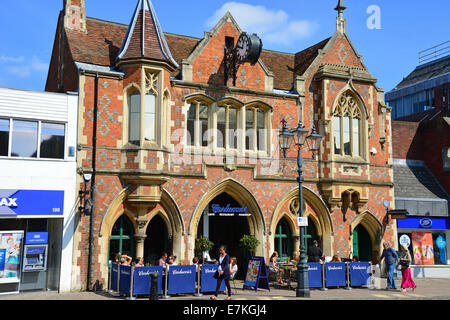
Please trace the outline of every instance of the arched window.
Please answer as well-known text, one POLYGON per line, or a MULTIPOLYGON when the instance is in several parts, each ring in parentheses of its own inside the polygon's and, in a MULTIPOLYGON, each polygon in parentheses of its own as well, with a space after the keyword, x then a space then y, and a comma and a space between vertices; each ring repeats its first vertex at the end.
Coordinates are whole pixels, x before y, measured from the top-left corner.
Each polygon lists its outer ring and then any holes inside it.
POLYGON ((114 261, 115 255, 119 252, 131 256, 135 256, 135 246, 134 231, 133 226, 131 222, 126 215, 122 215, 115 223, 113 227, 111 232, 111 236, 109 244, 109 254, 110 258, 114 261))
POLYGON ((266 120, 266 115, 265 111, 257 107, 248 107, 245 111, 245 149, 248 150, 262 151, 266 151, 267 138, 266 133, 267 129, 266 120))
POLYGON ((187 114, 187 127, 186 125, 187 133, 186 131, 187 136, 186 143, 191 146, 201 146, 205 147, 208 146, 209 137, 207 136, 208 132, 209 106, 203 101, 199 100, 195 100, 190 103, 189 108, 187 114))
POLYGON ((140 140, 140 115, 141 107, 140 109, 141 100, 139 91, 133 89, 128 96, 129 121, 128 126, 129 131, 128 132, 129 136, 128 137, 129 142, 136 144, 139 144, 140 140))
POLYGON ((223 103, 218 106, 217 111, 217 147, 219 148, 238 149, 238 109, 234 104, 223 103))
POLYGON ((145 141, 156 141, 157 139, 156 135, 157 119, 157 109, 158 83, 158 73, 147 70, 145 73, 145 90, 146 94, 145 101, 144 122, 144 133, 143 131, 145 141))
POLYGON ((275 238, 275 249, 279 254, 280 257, 292 257, 293 247, 291 232, 288 223, 285 218, 282 218, 277 225, 276 229, 275 238))
POLYGON ((355 97, 348 91, 340 96, 337 104, 333 112, 334 140, 334 154, 346 156, 360 156, 360 147, 361 139, 360 141, 361 116, 361 112, 355 97))

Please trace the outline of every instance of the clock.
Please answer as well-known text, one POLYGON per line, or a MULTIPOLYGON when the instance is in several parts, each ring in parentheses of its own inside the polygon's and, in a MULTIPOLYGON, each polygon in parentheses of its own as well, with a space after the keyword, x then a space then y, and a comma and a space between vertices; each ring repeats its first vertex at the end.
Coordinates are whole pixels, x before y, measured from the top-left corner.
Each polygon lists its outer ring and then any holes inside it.
POLYGON ((240 64, 247 62, 251 63, 252 65, 256 63, 260 56, 262 49, 262 42, 260 38, 255 34, 248 34, 243 32, 240 36, 237 42, 235 50, 236 50, 236 54, 237 62, 240 64))

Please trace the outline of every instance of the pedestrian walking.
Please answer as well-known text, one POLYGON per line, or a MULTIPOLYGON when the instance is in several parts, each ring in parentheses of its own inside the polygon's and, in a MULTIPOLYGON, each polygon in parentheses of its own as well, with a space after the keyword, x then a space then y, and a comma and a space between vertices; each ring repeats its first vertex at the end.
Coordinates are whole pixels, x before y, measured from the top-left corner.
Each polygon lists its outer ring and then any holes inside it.
POLYGON ((401 251, 399 263, 401 267, 402 277, 401 288, 403 293, 406 293, 406 288, 412 288, 412 291, 414 291, 416 287, 416 285, 412 278, 411 273, 411 268, 409 267, 412 260, 411 257, 410 253, 408 249, 405 245, 401 245, 401 251))
POLYGON ((219 267, 216 273, 217 275, 217 283, 216 290, 215 294, 210 298, 213 300, 217 300, 217 298, 220 288, 222 282, 224 279, 226 286, 228 295, 226 299, 226 300, 230 300, 231 298, 230 274, 230 258, 226 252, 226 248, 222 245, 219 250, 220 255, 219 258, 219 267))
POLYGON ((382 255, 380 259, 380 264, 383 259, 385 260, 385 265, 388 277, 387 282, 387 290, 392 289, 397 289, 394 277, 394 271, 396 267, 398 259, 398 256, 396 252, 393 248, 391 248, 390 244, 384 241, 383 245, 384 249, 382 253, 382 255))

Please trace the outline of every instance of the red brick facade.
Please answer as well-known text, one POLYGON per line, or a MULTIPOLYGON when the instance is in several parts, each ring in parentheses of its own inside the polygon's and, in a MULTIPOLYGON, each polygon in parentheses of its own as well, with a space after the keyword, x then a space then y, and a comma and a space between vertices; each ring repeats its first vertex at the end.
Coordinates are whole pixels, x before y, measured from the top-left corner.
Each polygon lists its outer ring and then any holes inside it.
MULTIPOLYGON (((393 198, 390 115, 373 80, 346 35, 338 32, 316 46, 297 54, 263 51, 260 61, 253 66, 247 63, 238 68, 236 86, 229 82, 227 87, 223 86, 223 62, 225 37, 238 38, 240 31, 231 16, 226 15, 204 40, 189 38, 183 47, 183 36, 167 35, 166 39, 179 68, 175 70, 155 58, 139 61, 128 61, 120 66, 125 71, 122 76, 100 74, 98 86, 98 111, 96 193, 94 219, 93 282, 107 283, 108 242, 114 222, 124 213, 133 223, 138 252, 145 250, 143 242, 150 222, 157 214, 164 218, 172 239, 173 251, 182 263, 189 263, 193 256, 200 217, 205 207, 216 196, 225 191, 253 213, 248 219, 250 233, 256 236, 260 242, 257 254, 268 258, 274 249, 274 234, 281 217, 289 222, 293 237, 294 249, 298 250, 298 230, 295 213, 290 210, 292 200, 298 197, 296 150, 288 151, 288 159, 280 158, 278 138, 281 120, 285 119, 292 129, 300 118, 308 131, 313 125, 324 138, 316 160, 305 160, 303 168, 305 180, 304 187, 305 213, 314 225, 326 255, 338 254, 347 258, 353 253, 353 231, 359 224, 365 228, 372 241, 372 251, 379 251, 383 240, 396 244, 395 222, 386 225, 384 199, 393 205, 393 198), (218 150, 196 150, 193 154, 185 144, 187 108, 191 99, 205 99, 215 106, 227 101, 243 108, 248 105, 259 105, 267 113, 269 136, 267 148, 271 153, 252 158, 247 152, 239 152, 228 161, 218 150), (126 110, 127 90, 131 86, 141 88, 142 66, 158 74, 159 131, 156 144, 146 143, 134 147, 126 140, 129 118, 126 110), (351 92, 361 111, 360 157, 339 157, 334 154, 332 110, 344 92, 351 92), (297 73, 283 69, 283 61, 289 61, 288 65, 298 64, 297 73), (345 194, 352 195, 351 205, 345 203, 345 194), (369 152, 373 147, 378 151, 375 156, 369 152)), ((76 80, 80 95, 79 109, 78 166, 88 173, 91 169, 95 72, 60 71, 58 31, 46 90, 58 92, 76 80), (59 75, 63 75, 67 85, 59 88, 56 84, 59 75)), ((85 39, 89 48, 111 45, 108 55, 117 54, 121 45, 113 41, 123 41, 127 26, 87 19, 88 34, 66 30, 73 60, 66 63, 73 66, 75 61, 111 67, 115 58, 107 56, 103 47, 90 57, 78 47, 80 39, 85 39), (112 38, 108 41, 98 38, 100 27, 110 32, 112 38)), ((74 287, 85 287, 89 225, 87 216, 78 221, 74 244, 74 287)), ((311 157, 310 150, 304 150, 303 157, 311 157)))

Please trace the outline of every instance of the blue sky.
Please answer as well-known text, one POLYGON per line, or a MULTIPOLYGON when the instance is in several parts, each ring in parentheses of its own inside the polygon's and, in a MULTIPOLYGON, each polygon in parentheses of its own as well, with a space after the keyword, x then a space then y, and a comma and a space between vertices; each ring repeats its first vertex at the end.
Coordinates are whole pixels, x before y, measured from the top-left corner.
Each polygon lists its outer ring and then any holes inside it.
MULTIPOLYGON (((386 91, 390 90, 418 65, 418 52, 443 42, 450 40, 450 20, 448 16, 450 1, 446 0, 425 1, 421 0, 343 0, 348 9, 343 13, 347 20, 347 33, 370 71, 378 80, 378 85, 386 91), (379 16, 372 9, 379 9, 379 16), (380 21, 380 25, 373 24, 380 21)), ((261 36, 265 49, 294 53, 302 50, 332 35, 335 31, 336 5, 338 0, 279 0, 238 0, 234 1, 204 0, 181 1, 152 0, 163 31, 197 37, 203 37, 204 31, 209 31, 226 10, 230 11, 244 31, 254 32, 261 36)), ((59 12, 62 8, 62 0, 16 0, 3 2, 0 14, 0 86, 43 91, 45 86, 59 12)), ((87 16, 122 23, 128 24, 138 0, 86 0, 87 16)))

